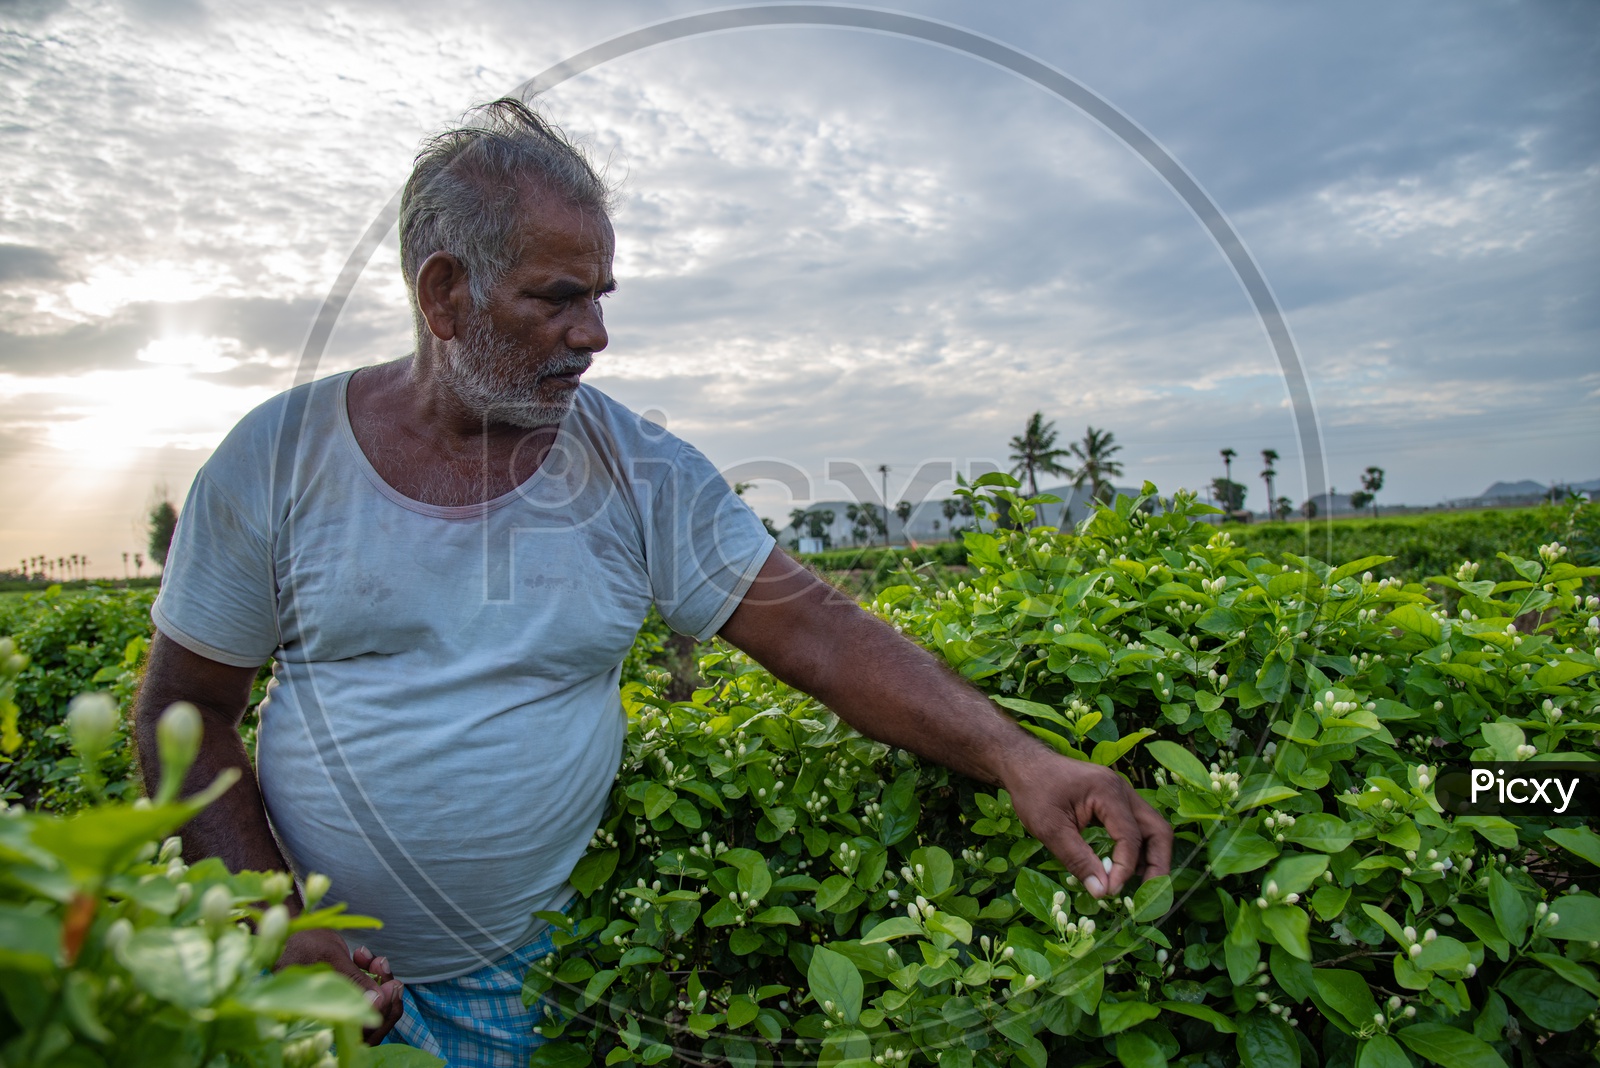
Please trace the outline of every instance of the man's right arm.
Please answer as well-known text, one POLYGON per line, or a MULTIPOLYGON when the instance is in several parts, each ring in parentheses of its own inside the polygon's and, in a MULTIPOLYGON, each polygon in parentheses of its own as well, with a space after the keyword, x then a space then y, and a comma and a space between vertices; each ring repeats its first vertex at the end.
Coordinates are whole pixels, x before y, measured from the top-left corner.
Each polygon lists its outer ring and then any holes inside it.
MULTIPOLYGON (((198 753, 180 792, 186 797, 207 787, 225 768, 238 768, 240 780, 182 829, 183 853, 189 863, 211 856, 220 857, 230 870, 290 870, 273 836, 252 763, 239 732, 257 669, 226 665, 193 653, 158 630, 151 645, 146 669, 135 707, 134 735, 147 792, 154 796, 161 776, 156 727, 160 714, 173 702, 186 701, 198 708, 204 731, 198 753)), ((383 1017, 383 1024, 366 1032, 369 1043, 379 1040, 400 1017, 402 988, 389 972, 388 962, 361 950, 352 958, 342 937, 332 930, 310 930, 292 936, 278 965, 326 962, 363 988, 383 1017), (382 982, 373 981, 365 971, 375 972, 382 982)), ((293 915, 302 907, 297 891, 285 903, 293 915)))

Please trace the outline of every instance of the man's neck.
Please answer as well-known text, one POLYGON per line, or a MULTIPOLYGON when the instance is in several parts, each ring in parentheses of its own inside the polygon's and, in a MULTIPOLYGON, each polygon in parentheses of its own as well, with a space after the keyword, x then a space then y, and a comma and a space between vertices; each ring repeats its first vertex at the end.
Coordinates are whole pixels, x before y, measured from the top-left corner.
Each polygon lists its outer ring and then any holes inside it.
POLYGON ((558 426, 529 429, 489 421, 468 409, 428 366, 416 367, 416 356, 361 369, 349 381, 347 403, 351 427, 364 454, 383 480, 403 495, 433 505, 459 505, 482 503, 511 491, 535 474, 559 434, 558 426))

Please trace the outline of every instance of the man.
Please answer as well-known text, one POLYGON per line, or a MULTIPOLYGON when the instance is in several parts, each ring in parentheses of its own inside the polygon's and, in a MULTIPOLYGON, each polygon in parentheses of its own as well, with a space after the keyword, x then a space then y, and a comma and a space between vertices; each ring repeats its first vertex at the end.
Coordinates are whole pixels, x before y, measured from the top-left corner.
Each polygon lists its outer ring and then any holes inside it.
POLYGON ((608 190, 578 152, 518 101, 500 100, 424 147, 403 195, 400 248, 417 330, 413 356, 300 386, 247 415, 194 480, 153 617, 158 629, 139 702, 138 739, 146 776, 159 776, 154 715, 176 699, 194 702, 207 723, 191 789, 230 766, 252 770, 237 729, 258 667, 273 658, 275 675, 261 710, 256 769, 184 831, 188 856, 221 856, 230 867, 329 874, 333 898, 386 923, 354 954, 335 931, 306 931, 292 938, 283 962, 326 961, 367 990, 388 1030, 459 1065, 523 1062, 538 1040, 517 995, 528 962, 548 949, 548 931, 530 917, 570 900, 566 879, 602 817, 627 730, 616 687, 621 661, 652 602, 675 629, 707 639, 716 633, 868 734, 1009 790, 1022 820, 1097 896, 1168 870, 1172 830, 1116 773, 1050 753, 940 663, 787 558, 701 453, 578 381, 608 339, 599 301, 614 288, 608 190), (1116 840, 1109 872, 1078 832, 1097 820, 1116 840))

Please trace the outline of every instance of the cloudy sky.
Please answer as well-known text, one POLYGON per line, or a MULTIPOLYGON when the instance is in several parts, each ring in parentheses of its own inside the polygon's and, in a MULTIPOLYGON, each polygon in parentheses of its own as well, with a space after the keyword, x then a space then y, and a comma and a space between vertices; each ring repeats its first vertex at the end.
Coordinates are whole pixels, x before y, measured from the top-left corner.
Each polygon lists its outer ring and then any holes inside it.
MULTIPOLYGON (((610 345, 586 380, 639 410, 653 408, 722 466, 775 457, 812 473, 817 498, 845 495, 822 477, 830 459, 891 465, 890 498, 923 460, 1004 460, 1006 440, 1038 409, 1071 439, 1092 425, 1114 431, 1130 479, 1197 487, 1221 473, 1218 449, 1236 448, 1252 506, 1262 504, 1259 450, 1278 449, 1281 491, 1298 500, 1306 484, 1285 382, 1260 324, 1223 255, 1174 192, 1120 141, 1061 99, 970 56, 887 34, 787 26, 702 35, 617 58, 548 92, 543 109, 586 144, 623 188, 610 345)), ((393 2, 287 3, 8 1, 0 10, 0 464, 0 568, 29 555, 87 554, 93 573, 120 574, 158 485, 179 501, 211 448, 244 412, 294 381, 308 327, 360 236, 402 182, 420 137, 581 49, 665 18, 721 6, 698 3, 393 2)), ((905 0, 896 10, 963 26, 1036 56, 1093 90, 1166 146, 1231 219, 1283 305, 1311 383, 1330 482, 1348 491, 1369 463, 1388 470, 1385 501, 1421 503, 1474 494, 1496 479, 1585 480, 1599 477, 1600 7, 1582 2, 1388 5, 955 3, 905 0)), ((316 374, 406 353, 409 327, 392 234, 364 272, 316 374)), ((786 516, 788 493, 765 484, 754 499, 766 515, 786 516)))

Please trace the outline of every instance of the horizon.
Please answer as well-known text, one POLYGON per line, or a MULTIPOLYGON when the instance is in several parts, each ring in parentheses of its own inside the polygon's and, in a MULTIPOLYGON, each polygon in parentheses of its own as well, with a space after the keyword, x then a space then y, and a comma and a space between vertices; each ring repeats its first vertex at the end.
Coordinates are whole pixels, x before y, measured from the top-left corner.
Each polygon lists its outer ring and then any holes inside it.
MULTIPOLYGON (((723 468, 775 459, 807 473, 816 500, 851 496, 825 477, 830 461, 890 467, 890 501, 927 460, 1009 467, 1006 443, 1038 409, 1067 443, 1091 425, 1115 432, 1127 483, 1206 492, 1234 447, 1234 478, 1260 503, 1259 450, 1278 449, 1279 493, 1299 503, 1307 494, 1283 373, 1227 261, 1171 189, 1115 137, 1057 98, 970 57, 885 34, 792 26, 722 33, 662 45, 594 68, 544 95, 540 109, 584 143, 622 187, 610 344, 585 380, 637 411, 651 410, 723 468)), ((240 415, 293 382, 310 324, 364 229, 402 182, 420 139, 582 48, 703 5, 608 3, 585 10, 468 0, 445 29, 415 3, 253 8, 233 2, 33 0, 0 11, 12 121, 1 131, 10 161, 0 253, 0 465, 11 491, 0 555, 88 555, 91 571, 118 578, 122 552, 146 552, 145 517, 159 483, 179 508, 193 473, 240 415)), ((970 29, 1032 54, 1093 89, 1163 144, 1226 213, 1278 296, 1309 377, 1330 483, 1348 493, 1369 464, 1388 473, 1379 508, 1467 499, 1496 482, 1590 482, 1600 443, 1593 278, 1600 276, 1597 9, 1575 5, 1391 10, 1375 3, 1311 10, 1147 2, 1114 9, 1033 3, 993 10, 922 0, 899 9, 970 29)), ((316 374, 392 359, 409 349, 410 324, 392 230, 352 292, 316 374)), ((780 528, 794 502, 770 480, 751 489, 750 502, 780 528)))

